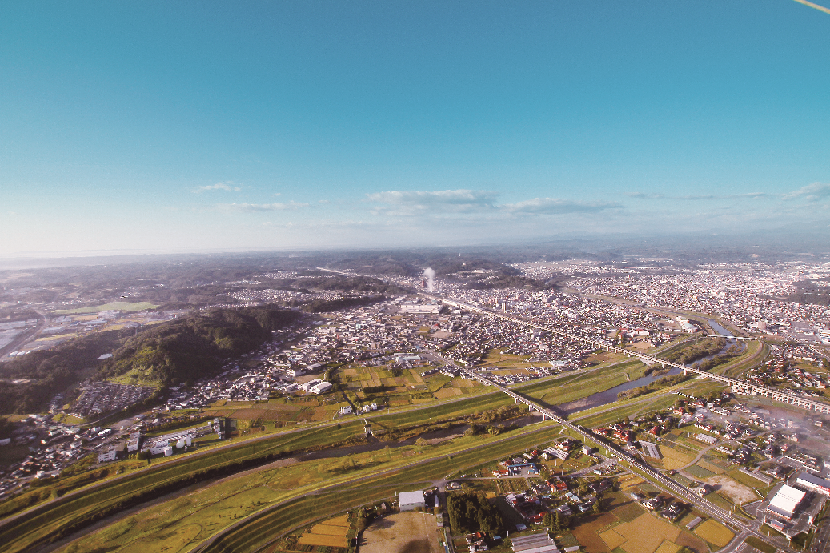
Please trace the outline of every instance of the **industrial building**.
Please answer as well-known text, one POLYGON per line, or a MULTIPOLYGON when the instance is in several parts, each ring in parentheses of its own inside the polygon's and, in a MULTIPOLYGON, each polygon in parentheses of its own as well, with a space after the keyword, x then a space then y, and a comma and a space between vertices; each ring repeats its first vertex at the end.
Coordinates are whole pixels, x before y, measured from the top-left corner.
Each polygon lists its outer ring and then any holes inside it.
POLYGON ((816 476, 805 471, 802 471, 797 477, 795 484, 804 489, 818 492, 824 495, 830 495, 830 481, 816 476))
POLYGON ((806 496, 806 492, 790 486, 784 483, 777 492, 770 502, 766 512, 790 521, 793 518, 800 505, 806 496))

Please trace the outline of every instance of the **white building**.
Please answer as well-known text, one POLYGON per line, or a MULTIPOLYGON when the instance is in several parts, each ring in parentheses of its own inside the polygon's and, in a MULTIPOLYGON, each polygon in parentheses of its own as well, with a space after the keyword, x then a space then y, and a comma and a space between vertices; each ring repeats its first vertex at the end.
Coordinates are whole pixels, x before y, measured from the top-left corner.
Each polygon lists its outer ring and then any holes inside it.
POLYGON ((790 486, 784 483, 772 499, 767 509, 768 512, 788 520, 792 519, 796 511, 806 495, 806 492, 790 486))
POLYGON ((425 508, 425 501, 424 492, 422 491, 406 492, 400 492, 399 497, 399 507, 400 511, 407 511, 414 510, 418 508, 425 508))
POLYGON ((515 553, 560 553, 553 539, 549 537, 547 532, 540 533, 512 538, 512 548, 515 553))
POLYGON ((317 384, 309 388, 309 392, 318 395, 324 393, 328 391, 332 388, 332 384, 326 381, 322 381, 317 384))
POLYGON ((797 477, 796 481, 796 485, 808 490, 816 491, 825 495, 830 495, 830 481, 813 475, 803 470, 797 477))
POLYGON ((104 453, 100 453, 98 456, 98 463, 108 462, 115 461, 117 457, 117 450, 111 450, 104 453))

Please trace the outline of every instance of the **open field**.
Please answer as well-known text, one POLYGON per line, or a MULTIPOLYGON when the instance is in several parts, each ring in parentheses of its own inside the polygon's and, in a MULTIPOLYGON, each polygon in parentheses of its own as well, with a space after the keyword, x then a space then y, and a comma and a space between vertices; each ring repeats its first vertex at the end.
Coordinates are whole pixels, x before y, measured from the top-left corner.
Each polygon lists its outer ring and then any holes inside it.
POLYGON ((694 459, 694 456, 682 451, 678 448, 668 447, 664 443, 660 447, 660 451, 663 455, 662 464, 666 470, 678 469, 686 465, 694 459))
POLYGON ((533 365, 529 362, 530 356, 524 355, 516 355, 504 353, 498 349, 492 349, 486 356, 483 361, 483 366, 490 368, 513 369, 525 369, 533 365))
POLYGON ((705 521, 695 528, 694 533, 708 542, 719 548, 725 547, 734 537, 735 534, 716 520, 710 519, 705 521))
POLYGON ((79 494, 65 496, 52 503, 38 507, 26 515, 0 528, 0 542, 6 543, 9 551, 27 550, 32 543, 44 539, 52 540, 57 539, 90 521, 120 510, 125 506, 150 499, 195 482, 220 476, 262 463, 293 451, 298 451, 343 441, 362 432, 362 423, 355 422, 338 428, 330 427, 324 431, 317 429, 286 433, 263 440, 244 443, 204 455, 188 456, 176 461, 157 461, 162 465, 152 470, 138 471, 79 494))
POLYGON ((146 302, 139 302, 135 303, 127 302, 113 302, 97 306, 84 307, 68 310, 60 310, 54 311, 54 314, 60 315, 90 313, 96 313, 102 311, 124 311, 131 312, 155 309, 160 306, 146 302))
POLYGON ((746 544, 764 553, 776 553, 777 548, 773 546, 768 544, 755 536, 749 536, 745 541, 746 544))
POLYGON ((437 528, 434 515, 414 512, 404 512, 387 516, 375 522, 363 533, 364 543, 360 548, 361 553, 439 553, 442 549, 439 545, 439 532, 437 528))
MULTIPOLYGON (((612 500, 608 512, 580 519, 572 533, 587 553, 608 553, 612 551, 631 553, 674 553, 685 545, 701 553, 706 553, 709 549, 702 539, 654 514, 646 512, 638 503, 631 501, 626 493, 617 492, 606 496, 612 500)), ((629 483, 634 484, 633 478, 629 483)))
POLYGON ((299 538, 298 543, 322 546, 339 547, 344 548, 348 546, 347 539, 347 535, 349 528, 348 517, 344 516, 340 516, 322 523, 317 524, 313 526, 299 538))
POLYGON ((712 476, 705 481, 718 487, 718 493, 728 497, 734 504, 739 505, 755 501, 760 498, 752 489, 724 475, 719 476, 712 476))
POLYGON ((227 402, 222 405, 217 404, 203 409, 204 413, 213 416, 223 416, 240 420, 257 420, 287 423, 293 423, 331 420, 338 411, 341 405, 348 405, 344 402, 340 403, 327 404, 315 397, 300 398, 287 402, 284 398, 266 401, 227 402))
POLYGON ((680 533, 680 529, 650 513, 645 513, 631 522, 623 523, 614 528, 615 532, 619 534, 625 541, 621 545, 623 549, 629 553, 653 553, 666 541, 674 543, 680 533))

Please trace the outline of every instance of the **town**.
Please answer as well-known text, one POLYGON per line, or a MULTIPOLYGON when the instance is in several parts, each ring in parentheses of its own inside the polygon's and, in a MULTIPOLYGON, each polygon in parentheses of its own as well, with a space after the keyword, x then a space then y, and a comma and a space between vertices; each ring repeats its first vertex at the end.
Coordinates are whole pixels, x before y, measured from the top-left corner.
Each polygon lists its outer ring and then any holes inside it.
MULTIPOLYGON (((822 402, 829 380, 830 309, 784 300, 802 280, 823 281, 830 273, 830 265, 718 265, 686 270, 558 262, 514 265, 524 277, 539 280, 568 275, 567 288, 475 288, 458 278, 385 277, 385 281, 408 291, 321 313, 304 312, 255 350, 227 362, 215 376, 162 389, 151 386, 87 380, 69 400, 62 394, 52 398, 49 412, 20 418, 0 447, 28 448, 25 458, 2 471, 0 498, 15 498, 90 467, 105 471, 122 463, 173 460, 237 441, 287 430, 360 421, 364 440, 383 440, 392 434, 379 419, 435 402, 474 400, 494 387, 505 387, 526 398, 531 412, 517 424, 506 418, 488 427, 492 435, 533 428, 547 419, 577 421, 587 434, 571 431, 508 458, 495 459, 442 482, 419 509, 443 511, 451 494, 485 490, 501 498, 502 528, 521 534, 556 527, 565 537, 542 544, 546 551, 576 551, 590 524, 579 521, 601 515, 635 517, 628 504, 659 515, 702 553, 742 540, 764 549, 764 542, 782 550, 813 537, 830 488, 824 463, 830 418, 733 389, 653 364, 661 359, 728 376, 744 383, 822 402), (637 470, 638 462, 695 494, 690 498, 661 488, 637 470)), ((298 302, 338 302, 350 293, 279 290, 261 286, 229 294, 244 307, 281 303, 294 311, 298 302)), ((463 535, 470 551, 498 549, 504 538, 493 533, 495 527, 463 535)), ((295 271, 253 275, 248 283, 303 277, 295 271)), ((178 312, 144 316, 145 325, 176 319, 178 312)), ((441 531, 448 549, 462 546, 445 525, 441 531)), ((107 311, 91 321, 121 320, 121 312, 107 311)), ((372 276, 341 270, 329 278, 372 276)), ((31 321, 13 327, 19 333, 39 327, 31 321)), ((624 533, 603 543, 628 539, 624 533)), ((20 357, 20 348, 6 355, 20 357)))

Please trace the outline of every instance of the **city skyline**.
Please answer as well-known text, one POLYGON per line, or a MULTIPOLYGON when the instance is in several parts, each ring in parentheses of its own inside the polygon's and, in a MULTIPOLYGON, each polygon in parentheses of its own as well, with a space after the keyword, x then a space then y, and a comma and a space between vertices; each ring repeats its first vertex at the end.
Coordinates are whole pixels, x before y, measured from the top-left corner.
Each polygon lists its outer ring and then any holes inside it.
POLYGON ((5 4, 0 29, 6 87, 1 87, 0 190, 0 257, 134 251, 140 252, 458 245, 608 234, 751 233, 830 235, 830 136, 828 15, 804 2, 783 1, 685 4, 639 2, 622 6, 599 3, 357 3, 189 4, 138 3, 5 4))

